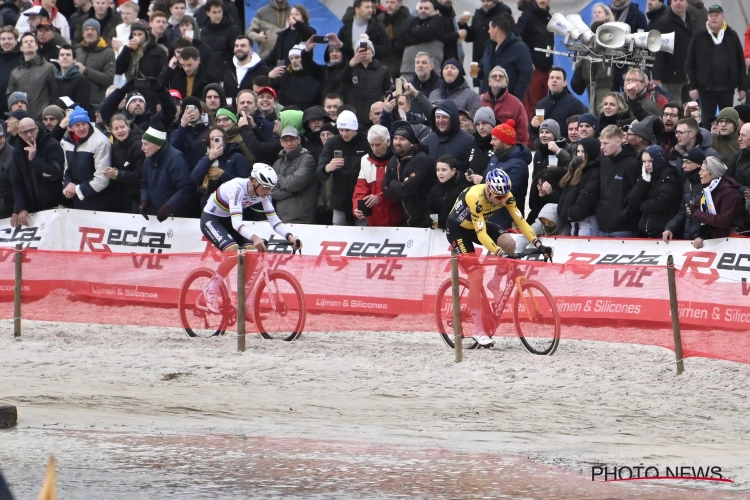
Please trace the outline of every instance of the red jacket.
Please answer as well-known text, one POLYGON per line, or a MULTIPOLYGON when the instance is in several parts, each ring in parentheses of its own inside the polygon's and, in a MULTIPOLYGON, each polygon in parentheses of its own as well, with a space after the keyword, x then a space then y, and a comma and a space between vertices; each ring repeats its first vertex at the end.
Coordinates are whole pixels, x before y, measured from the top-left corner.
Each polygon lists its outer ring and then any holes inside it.
POLYGON ((507 91, 498 99, 488 91, 480 96, 480 102, 483 107, 490 107, 493 111, 496 119, 497 125, 504 123, 509 119, 515 120, 516 138, 516 142, 525 145, 529 143, 529 134, 528 129, 529 121, 524 107, 522 103, 518 98, 507 91))
POLYGON ((383 195, 382 188, 383 180, 390 157, 379 159, 369 155, 364 155, 361 159, 360 171, 352 198, 353 210, 358 209, 358 201, 369 195, 373 194, 378 196, 379 203, 372 207, 372 215, 366 217, 369 226, 379 226, 396 227, 402 224, 404 217, 404 213, 399 201, 387 198, 383 195))

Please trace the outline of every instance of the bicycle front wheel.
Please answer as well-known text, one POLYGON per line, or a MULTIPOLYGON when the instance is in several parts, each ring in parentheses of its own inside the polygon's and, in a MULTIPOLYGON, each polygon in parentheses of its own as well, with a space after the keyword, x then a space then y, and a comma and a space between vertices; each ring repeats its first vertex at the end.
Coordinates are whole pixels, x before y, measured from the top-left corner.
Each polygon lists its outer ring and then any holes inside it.
MULTIPOLYGON (((436 319, 438 331, 444 343, 451 349, 455 349, 454 334, 452 284, 451 278, 442 283, 437 292, 436 307, 436 319)), ((459 302, 461 305, 461 323, 463 332, 473 331, 473 322, 468 304, 469 283, 467 279, 463 278, 459 278, 459 302)), ((463 340, 463 346, 465 350, 476 349, 479 345, 472 337, 465 337, 463 340)))
POLYGON ((254 292, 253 307, 252 313, 256 327, 261 336, 266 339, 281 339, 285 341, 293 341, 301 335, 306 319, 306 307, 304 294, 300 285, 294 276, 285 271, 277 270, 268 272, 267 282, 262 274, 258 277, 259 282, 254 292))
POLYGON ((552 355, 558 347, 560 336, 560 320, 558 310, 553 297, 546 287, 537 281, 524 281, 520 293, 516 293, 513 310, 513 318, 517 334, 522 344, 530 353, 540 355, 552 355))
POLYGON ((207 268, 200 268, 191 272, 186 278, 181 286, 178 304, 181 325, 189 337, 207 337, 224 334, 228 323, 234 309, 232 305, 226 285, 222 283, 220 288, 221 304, 221 313, 215 313, 208 310, 203 292, 215 273, 207 268))

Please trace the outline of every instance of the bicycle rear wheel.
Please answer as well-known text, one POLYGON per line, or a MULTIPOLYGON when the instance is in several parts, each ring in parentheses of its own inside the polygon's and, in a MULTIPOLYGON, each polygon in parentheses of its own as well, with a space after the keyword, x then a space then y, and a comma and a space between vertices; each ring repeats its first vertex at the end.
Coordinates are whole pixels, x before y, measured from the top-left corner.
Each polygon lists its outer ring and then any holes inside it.
POLYGON ((222 283, 220 288, 221 304, 222 313, 218 314, 212 312, 207 309, 203 291, 213 276, 215 272, 207 268, 200 268, 191 272, 185 279, 180 290, 178 305, 181 325, 189 337, 207 337, 224 334, 234 308, 232 305, 226 285, 222 283))
POLYGON ((524 281, 520 293, 516 294, 514 301, 513 318, 517 334, 522 344, 530 353, 540 355, 552 355, 558 347, 560 336, 560 318, 554 298, 544 285, 535 281, 524 281))
POLYGON ((254 292, 252 313, 256 327, 261 336, 266 339, 281 339, 285 341, 293 341, 301 335, 306 319, 306 307, 304 294, 298 281, 289 272, 278 270, 268 271, 268 282, 262 274, 258 277, 259 282, 254 292))
MULTIPOLYGON (((438 331, 444 343, 451 349, 455 349, 454 335, 452 287, 452 281, 449 279, 442 283, 437 292, 436 305, 436 319, 438 331)), ((462 331, 465 337, 463 340, 463 348, 466 350, 476 349, 479 345, 472 337, 466 337, 467 333, 473 332, 473 322, 471 313, 468 304, 469 283, 467 279, 463 278, 459 278, 459 302, 461 305, 461 319, 462 331)))

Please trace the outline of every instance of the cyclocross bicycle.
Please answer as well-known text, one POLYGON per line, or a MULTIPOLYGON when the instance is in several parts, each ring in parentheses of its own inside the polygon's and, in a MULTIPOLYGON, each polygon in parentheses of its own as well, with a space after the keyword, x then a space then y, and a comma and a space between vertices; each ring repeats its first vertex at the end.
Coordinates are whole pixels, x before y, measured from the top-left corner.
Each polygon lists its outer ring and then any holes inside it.
MULTIPOLYGON (((558 347, 561 327, 559 314, 555 300, 546 287, 540 282, 528 279, 518 265, 495 263, 490 261, 482 265, 494 265, 503 266, 508 271, 505 275, 505 287, 498 304, 488 298, 484 285, 481 290, 484 329, 490 337, 494 336, 502 324, 501 320, 513 290, 516 291, 511 309, 516 332, 522 344, 530 353, 540 355, 552 355, 558 347)), ((452 282, 450 278, 441 284, 437 292, 436 309, 437 327, 442 339, 449 348, 454 349, 452 282)), ((459 280, 459 300, 461 312, 460 316, 463 332, 473 325, 472 315, 468 304, 469 280, 462 276, 459 280)), ((536 249, 531 249, 520 253, 506 254, 505 258, 519 260, 541 253, 536 249)), ((476 349, 480 344, 467 335, 463 342, 464 349, 476 349)))
MULTIPOLYGON (((304 294, 300 283, 290 272, 278 269, 271 269, 266 252, 260 252, 258 256, 258 263, 252 276, 246 280, 246 321, 254 323, 259 334, 266 339, 279 339, 290 341, 297 339, 302 333, 306 319, 306 307, 304 294)), ((224 334, 227 327, 235 325, 237 320, 236 294, 232 292, 231 280, 227 277, 220 287, 221 304, 219 313, 208 311, 203 292, 215 273, 210 268, 199 268, 191 272, 185 279, 181 287, 178 303, 181 325, 189 337, 210 337, 224 334)), ((285 246, 293 244, 284 242, 274 242, 274 246, 285 246)))

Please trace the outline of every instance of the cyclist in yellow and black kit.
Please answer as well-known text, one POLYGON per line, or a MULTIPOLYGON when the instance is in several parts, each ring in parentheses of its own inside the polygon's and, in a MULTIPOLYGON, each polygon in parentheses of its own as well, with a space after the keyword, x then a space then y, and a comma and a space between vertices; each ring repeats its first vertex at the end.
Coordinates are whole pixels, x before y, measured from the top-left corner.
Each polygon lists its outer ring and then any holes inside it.
MULTIPOLYGON (((462 254, 474 254, 474 243, 481 244, 491 252, 497 255, 514 253, 516 248, 515 240, 500 226, 487 220, 495 211, 506 208, 524 236, 547 257, 552 257, 552 248, 543 246, 517 207, 511 191, 511 179, 502 169, 495 168, 487 176, 485 184, 479 184, 465 189, 459 196, 448 218, 446 226, 446 236, 452 247, 462 254)), ((487 346, 492 345, 492 340, 484 331, 482 319, 481 294, 480 290, 483 285, 483 271, 481 266, 471 264, 468 268, 469 280, 469 303, 474 321, 474 338, 480 345, 487 346)), ((487 286, 496 298, 502 293, 499 288, 501 277, 497 272, 487 286)))

